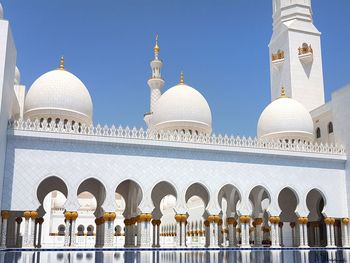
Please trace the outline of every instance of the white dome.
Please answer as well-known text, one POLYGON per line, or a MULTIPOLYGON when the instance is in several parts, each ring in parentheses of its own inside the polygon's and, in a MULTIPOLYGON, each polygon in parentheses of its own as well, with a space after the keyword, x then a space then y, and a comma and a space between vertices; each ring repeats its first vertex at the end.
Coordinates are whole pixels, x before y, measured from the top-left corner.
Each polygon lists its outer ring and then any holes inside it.
POLYGON ((15 68, 15 76, 14 83, 15 85, 19 85, 20 83, 20 72, 17 66, 15 68))
POLYGON ((265 139, 296 140, 309 141, 313 141, 313 121, 311 115, 301 103, 293 99, 285 97, 278 98, 266 107, 259 118, 257 132, 258 138, 265 139))
POLYGON ((25 118, 35 119, 48 118, 72 121, 86 124, 88 125, 92 123, 92 118, 93 104, 89 92, 81 80, 71 73, 63 69, 57 69, 46 73, 41 76, 33 83, 26 96, 25 105, 25 118))
POLYGON ((207 134, 210 134, 212 130, 211 126, 212 122, 211 110, 205 98, 195 89, 185 84, 181 83, 166 91, 159 99, 156 104, 151 119, 151 128, 157 130, 175 130, 182 131, 180 130, 190 131, 207 134))

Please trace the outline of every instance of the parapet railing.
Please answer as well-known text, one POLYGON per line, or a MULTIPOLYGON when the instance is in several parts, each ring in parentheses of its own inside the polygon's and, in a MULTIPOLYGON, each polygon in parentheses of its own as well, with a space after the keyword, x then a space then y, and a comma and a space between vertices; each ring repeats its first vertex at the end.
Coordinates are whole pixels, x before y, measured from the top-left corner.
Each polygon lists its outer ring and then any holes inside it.
POLYGON ((120 138, 146 140, 175 142, 221 146, 260 149, 278 150, 294 152, 319 153, 324 154, 345 155, 345 148, 339 145, 298 142, 288 142, 277 140, 260 140, 256 138, 222 135, 218 135, 212 134, 212 136, 191 134, 189 132, 165 131, 155 131, 133 128, 119 126, 118 128, 114 126, 109 127, 106 125, 89 126, 76 124, 72 125, 70 123, 64 124, 62 121, 57 123, 53 122, 49 123, 45 120, 41 122, 38 120, 19 120, 9 121, 9 129, 16 130, 57 133, 66 134, 87 135, 92 136, 120 138))

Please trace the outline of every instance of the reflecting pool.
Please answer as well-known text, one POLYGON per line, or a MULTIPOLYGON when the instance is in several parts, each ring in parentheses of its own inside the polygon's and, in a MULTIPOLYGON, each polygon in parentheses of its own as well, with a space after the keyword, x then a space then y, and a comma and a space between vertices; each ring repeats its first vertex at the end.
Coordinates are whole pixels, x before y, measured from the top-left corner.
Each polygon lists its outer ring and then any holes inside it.
POLYGON ((282 250, 255 250, 251 251, 247 250, 242 251, 236 250, 212 251, 198 250, 192 251, 188 250, 184 251, 170 251, 166 250, 162 251, 115 251, 111 250, 107 251, 95 251, 90 251, 21 251, 12 251, 0 252, 0 262, 13 263, 58 263, 76 263, 80 262, 107 263, 117 262, 134 263, 227 263, 246 263, 250 262, 255 263, 273 263, 277 262, 284 263, 294 262, 301 263, 326 262, 350 262, 350 250, 282 250))

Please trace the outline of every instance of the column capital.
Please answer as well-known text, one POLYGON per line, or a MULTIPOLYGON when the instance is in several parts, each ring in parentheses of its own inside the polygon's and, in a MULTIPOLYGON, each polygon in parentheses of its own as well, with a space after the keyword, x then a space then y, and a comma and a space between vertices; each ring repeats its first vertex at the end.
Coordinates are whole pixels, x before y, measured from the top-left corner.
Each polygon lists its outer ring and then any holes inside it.
POLYGON ((10 218, 10 212, 6 210, 2 210, 4 211, 1 211, 1 216, 2 218, 7 220, 8 219, 10 218))
POLYGON ((175 217, 176 222, 186 222, 187 220, 187 214, 176 214, 175 217))
POLYGON ((23 213, 23 217, 27 220, 31 217, 31 211, 26 211, 23 213))
POLYGON ((240 224, 241 223, 249 223, 251 218, 249 215, 243 215, 239 217, 240 224))
POLYGON ((150 222, 152 219, 152 214, 150 213, 144 213, 140 214, 140 221, 143 222, 150 222))
POLYGON ((297 225, 296 224, 295 222, 291 222, 290 225, 291 228, 293 228, 297 225))
POLYGON ((272 224, 279 224, 280 220, 280 217, 278 216, 270 216, 269 218, 269 222, 272 224))
POLYGON ((303 225, 308 223, 308 218, 306 217, 299 217, 297 220, 298 223, 303 225))
POLYGON ((66 211, 65 213, 64 211, 64 216, 66 220, 71 220, 72 218, 72 212, 68 211, 66 211))
POLYGON ((267 233, 271 231, 271 228, 269 227, 264 227, 262 228, 263 232, 267 233))
POLYGON ((335 218, 329 217, 328 217, 324 219, 325 224, 329 225, 333 225, 335 222, 335 218))
POLYGON ((205 220, 204 223, 205 227, 209 227, 210 223, 209 220, 205 220))
MULTIPOLYGON (((96 225, 100 225, 104 223, 105 221, 103 217, 100 217, 95 219, 95 223, 96 225)), ((125 223, 125 220, 124 221, 125 223)))
POLYGON ((116 217, 116 213, 114 212, 105 212, 103 216, 104 220, 107 221, 114 221, 116 217))
POLYGON ((349 218, 343 218, 342 221, 342 223, 346 225, 349 224, 349 218))
POLYGON ((237 225, 237 222, 235 218, 231 217, 232 218, 227 218, 227 224, 230 225, 235 225, 233 226, 237 225))
POLYGON ((254 221, 255 225, 261 225, 263 223, 263 219, 261 218, 255 218, 254 221))

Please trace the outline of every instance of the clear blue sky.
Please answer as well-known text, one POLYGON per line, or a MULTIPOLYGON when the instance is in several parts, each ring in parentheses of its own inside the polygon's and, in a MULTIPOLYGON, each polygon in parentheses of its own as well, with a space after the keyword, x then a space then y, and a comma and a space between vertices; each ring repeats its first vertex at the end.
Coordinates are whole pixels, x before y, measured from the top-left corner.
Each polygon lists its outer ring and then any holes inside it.
MULTIPOLYGON (((161 56, 164 62, 163 75, 166 82, 165 90, 178 83, 180 70, 184 70, 186 82, 200 91, 206 98, 211 106, 214 132, 238 135, 255 136, 257 121, 262 110, 270 102, 269 66, 268 45, 272 28, 272 0, 99 0, 7 0, 2 2, 6 19, 10 20, 18 52, 18 65, 21 71, 23 83, 29 88, 33 81, 42 74, 57 67, 61 54, 65 56, 66 68, 80 78, 89 89, 94 102, 94 123, 144 127, 143 114, 149 110, 149 90, 147 83, 150 73, 149 62, 153 56, 154 35, 159 33, 161 56)), ((314 21, 318 29, 323 33, 322 39, 323 59, 327 101, 332 91, 350 82, 350 24, 349 20, 350 0, 325 1, 313 0, 314 21)))

